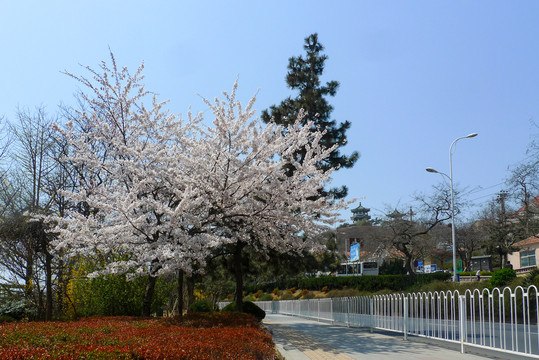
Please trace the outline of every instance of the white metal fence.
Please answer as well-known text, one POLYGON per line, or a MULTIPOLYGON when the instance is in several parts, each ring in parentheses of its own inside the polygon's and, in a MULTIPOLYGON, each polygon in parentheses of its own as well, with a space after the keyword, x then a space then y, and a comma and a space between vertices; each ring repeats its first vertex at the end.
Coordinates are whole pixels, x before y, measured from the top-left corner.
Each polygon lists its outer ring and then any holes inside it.
POLYGON ((272 301, 260 301, 255 303, 267 312, 299 316, 355 327, 362 327, 402 333, 405 339, 410 335, 430 338, 460 344, 461 352, 468 346, 485 348, 502 352, 525 355, 539 359, 539 334, 538 330, 539 316, 539 290, 533 285, 527 288, 519 287, 513 290, 509 288, 499 289, 467 290, 462 294, 457 291, 382 295, 341 298, 333 298, 302 300, 272 301))

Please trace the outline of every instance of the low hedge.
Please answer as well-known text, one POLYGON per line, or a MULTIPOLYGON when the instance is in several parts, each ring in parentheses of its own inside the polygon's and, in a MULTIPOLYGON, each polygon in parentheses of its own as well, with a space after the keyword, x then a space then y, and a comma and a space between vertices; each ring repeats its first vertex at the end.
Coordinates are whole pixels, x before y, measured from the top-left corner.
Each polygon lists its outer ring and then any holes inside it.
POLYGON ((252 284, 245 287, 246 291, 252 293, 261 290, 265 292, 271 292, 274 288, 285 289, 293 288, 306 289, 312 291, 321 291, 325 288, 330 289, 354 288, 360 291, 373 292, 388 289, 394 291, 402 291, 416 284, 426 284, 435 281, 445 281, 451 278, 451 273, 438 272, 427 274, 416 274, 415 279, 407 275, 380 275, 376 276, 372 275, 358 276, 329 276, 309 278, 291 279, 286 281, 256 284, 252 284))
POLYGON ((188 311, 190 313, 209 313, 213 311, 212 306, 206 301, 198 301, 193 303, 189 306, 188 311))
MULTIPOLYGON (((252 302, 250 301, 246 301, 242 303, 243 311, 243 313, 251 314, 252 315, 259 321, 260 321, 265 318, 266 314, 264 310, 263 310, 258 306, 252 302)), ((236 304, 237 303, 233 302, 226 306, 220 311, 224 312, 236 312, 236 304)))

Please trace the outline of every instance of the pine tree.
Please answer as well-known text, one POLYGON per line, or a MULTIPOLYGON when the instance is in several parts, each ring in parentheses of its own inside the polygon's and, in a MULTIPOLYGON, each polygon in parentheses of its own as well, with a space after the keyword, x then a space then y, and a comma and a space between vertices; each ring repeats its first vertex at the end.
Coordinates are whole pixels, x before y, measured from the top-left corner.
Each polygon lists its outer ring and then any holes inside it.
MULTIPOLYGON (((326 99, 327 96, 335 96, 339 83, 335 81, 329 81, 323 86, 320 81, 327 55, 323 54, 324 47, 318 41, 318 35, 315 33, 306 38, 304 48, 306 52, 306 57, 293 57, 289 59, 288 71, 286 81, 291 90, 299 90, 299 95, 294 98, 288 97, 277 106, 273 104, 269 109, 262 112, 261 117, 265 123, 274 122, 285 126, 293 123, 303 109, 307 114, 303 119, 303 125, 312 121, 315 125, 314 131, 318 128, 326 131, 321 142, 325 148, 329 148, 337 144, 339 148, 346 143, 346 132, 350 126, 350 122, 346 121, 337 125, 336 121, 330 118, 333 108, 326 99)), ((318 167, 323 170, 352 167, 360 155, 356 151, 349 156, 341 154, 337 148, 330 156, 319 163, 318 167)), ((344 198, 348 189, 344 187, 331 189, 329 193, 336 198, 344 198)), ((296 158, 302 162, 306 152, 305 148, 296 154, 296 158)), ((287 170, 289 175, 294 170, 291 165, 287 170)))

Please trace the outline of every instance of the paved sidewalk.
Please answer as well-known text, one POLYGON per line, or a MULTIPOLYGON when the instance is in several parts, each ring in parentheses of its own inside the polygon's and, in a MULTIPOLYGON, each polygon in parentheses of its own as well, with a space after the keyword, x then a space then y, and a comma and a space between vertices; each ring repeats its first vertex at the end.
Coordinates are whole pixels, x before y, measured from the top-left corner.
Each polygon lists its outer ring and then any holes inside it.
POLYGON ((286 360, 347 360, 360 359, 364 360, 375 359, 391 360, 395 359, 402 360, 410 359, 417 360, 472 360, 505 358, 501 353, 499 357, 486 357, 466 353, 462 354, 458 351, 428 343, 411 340, 405 341, 401 335, 389 335, 376 332, 372 333, 367 329, 348 328, 323 322, 318 322, 298 317, 275 314, 267 314, 262 323, 271 331, 278 350, 286 360))

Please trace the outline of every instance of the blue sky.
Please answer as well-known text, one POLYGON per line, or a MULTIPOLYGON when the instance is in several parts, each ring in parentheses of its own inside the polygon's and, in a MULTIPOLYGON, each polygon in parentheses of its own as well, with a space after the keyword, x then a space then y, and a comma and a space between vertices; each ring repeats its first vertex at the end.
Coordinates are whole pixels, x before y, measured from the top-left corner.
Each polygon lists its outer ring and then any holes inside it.
POLYGON ((508 169, 526 158, 526 147, 539 130, 531 124, 539 117, 539 1, 280 1, 264 2, 242 1, 4 1, 0 3, 0 42, 3 50, 0 59, 0 114, 9 120, 14 119, 17 106, 32 108, 42 105, 54 116, 59 103, 73 104, 78 84, 61 71, 83 74, 80 64, 97 68, 100 60, 108 60, 109 47, 115 54, 118 63, 133 70, 144 60, 147 88, 159 94, 161 100, 170 99, 169 107, 172 112, 185 114, 190 106, 194 112, 206 110, 198 94, 211 98, 230 88, 239 77, 241 99, 245 102, 259 90, 256 108, 260 111, 292 94, 284 82, 289 57, 302 54, 304 38, 316 31, 328 57, 323 80, 337 80, 341 84, 336 96, 331 99, 334 120, 352 122, 345 153, 360 151, 361 157, 354 168, 335 173, 334 185, 347 184, 351 197, 360 198, 363 205, 372 208, 371 215, 379 216, 390 207, 406 207, 415 192, 431 192, 431 186, 443 180, 439 175, 426 173, 425 166, 449 173, 449 146, 454 139, 477 131, 479 137, 458 141, 453 158, 454 181, 469 192, 465 198, 476 205, 465 213, 470 216, 500 190, 509 174, 508 169))

